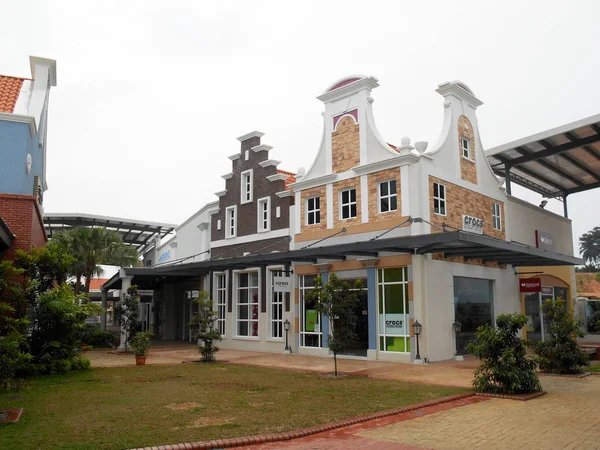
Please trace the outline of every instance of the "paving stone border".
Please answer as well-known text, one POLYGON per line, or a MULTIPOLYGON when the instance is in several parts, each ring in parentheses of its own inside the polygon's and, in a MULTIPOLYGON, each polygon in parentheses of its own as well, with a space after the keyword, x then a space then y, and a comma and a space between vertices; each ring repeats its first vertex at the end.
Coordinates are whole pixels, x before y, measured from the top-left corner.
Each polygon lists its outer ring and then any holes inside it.
POLYGON ((400 408, 373 413, 322 425, 290 432, 228 439, 221 439, 203 442, 185 443, 147 447, 141 447, 133 450, 213 450, 246 446, 274 442, 278 442, 301 438, 319 433, 336 429, 372 420, 417 410, 422 408, 434 406, 474 396, 473 392, 460 393, 435 400, 415 404, 400 408))
POLYGON ((584 378, 589 376, 592 375, 592 372, 585 372, 578 374, 562 374, 550 373, 542 372, 541 374, 544 376, 560 377, 565 378, 584 378))
POLYGON ((507 394, 485 393, 475 393, 476 396, 490 397, 495 398, 509 399, 513 400, 526 401, 541 397, 548 393, 545 391, 539 391, 541 392, 536 392, 528 394, 507 394))

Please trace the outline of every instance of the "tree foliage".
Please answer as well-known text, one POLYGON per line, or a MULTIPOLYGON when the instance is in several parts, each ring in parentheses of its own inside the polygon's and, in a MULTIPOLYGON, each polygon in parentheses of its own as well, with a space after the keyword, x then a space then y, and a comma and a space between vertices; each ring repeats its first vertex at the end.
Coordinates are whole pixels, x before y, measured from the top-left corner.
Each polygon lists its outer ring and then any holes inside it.
POLYGON ((318 313, 324 315, 330 322, 328 341, 329 350, 334 354, 334 371, 336 377, 338 375, 337 364, 337 355, 357 339, 356 329, 357 319, 355 310, 359 302, 359 297, 362 284, 358 279, 352 287, 348 282, 339 279, 335 274, 331 274, 327 283, 323 284, 322 280, 320 276, 316 277, 314 289, 306 294, 306 299, 314 303, 318 313))
POLYGON ((582 235, 579 240, 579 249, 582 256, 586 261, 588 265, 596 268, 600 267, 600 225, 587 232, 582 235))
POLYGON ((540 368, 544 371, 563 374, 581 373, 583 367, 589 366, 589 355, 579 347, 577 339, 585 336, 581 321, 575 319, 569 309, 565 300, 559 298, 555 300, 548 299, 543 303, 541 308, 545 319, 546 341, 531 343, 539 359, 540 368))
POLYGON ((198 348, 201 355, 201 362, 216 362, 215 354, 219 351, 219 347, 215 346, 215 342, 221 340, 221 336, 219 330, 215 326, 215 322, 217 318, 217 313, 213 308, 213 301, 210 296, 210 292, 201 291, 198 298, 193 300, 198 306, 198 311, 192 318, 189 325, 196 339, 198 339, 198 348))
POLYGON ((528 393, 542 390, 536 372, 537 361, 526 356, 527 349, 525 341, 518 334, 527 322, 527 316, 516 314, 500 314, 496 320, 497 329, 486 324, 478 328, 475 337, 475 341, 468 346, 469 350, 480 359, 480 366, 476 369, 473 384, 474 389, 479 392, 510 394, 528 393))
POLYGON ((85 278, 84 292, 89 292, 90 283, 93 276, 101 275, 103 271, 100 265, 105 264, 125 267, 135 265, 139 262, 138 254, 134 247, 126 245, 116 231, 109 230, 102 228, 77 227, 57 233, 49 244, 50 248, 59 248, 73 257, 70 267, 70 274, 76 278, 75 290, 79 293, 82 278, 85 278))
POLYGON ((123 328, 125 335, 125 348, 127 351, 128 343, 135 335, 139 318, 139 310, 140 296, 137 287, 135 285, 128 288, 122 299, 114 308, 114 318, 123 328))

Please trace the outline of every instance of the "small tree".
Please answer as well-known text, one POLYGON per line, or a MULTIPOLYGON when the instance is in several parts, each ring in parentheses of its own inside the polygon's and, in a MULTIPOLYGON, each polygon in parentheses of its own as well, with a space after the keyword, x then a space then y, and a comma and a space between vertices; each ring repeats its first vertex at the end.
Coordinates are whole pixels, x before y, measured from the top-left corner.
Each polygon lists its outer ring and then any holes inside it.
POLYGON ((543 313, 547 339, 544 341, 531 343, 539 359, 540 368, 544 371, 563 374, 581 373, 583 367, 589 366, 589 356, 578 346, 577 339, 585 336, 581 321, 575 319, 563 299, 559 298, 555 300, 546 299, 541 308, 543 313))
POLYGON ((329 349, 334 354, 334 372, 336 377, 338 376, 337 363, 337 354, 357 339, 356 330, 357 317, 355 311, 359 301, 359 293, 362 288, 362 282, 358 279, 352 287, 348 282, 340 280, 335 274, 331 274, 327 283, 323 284, 320 276, 316 277, 314 290, 306 294, 306 299, 315 303, 315 308, 319 314, 326 316, 326 320, 330 320, 330 332, 328 338, 329 349))
POLYGON ((519 332, 527 322, 527 316, 516 314, 502 314, 497 317, 496 321, 497 329, 487 324, 479 327, 476 333, 474 342, 468 345, 468 349, 480 359, 480 366, 476 369, 473 384, 474 389, 479 392, 510 394, 526 393, 540 391, 541 387, 536 372, 536 361, 526 356, 526 345, 524 340, 519 336, 519 332))
POLYGON ((137 286, 131 286, 123 296, 123 298, 119 304, 114 307, 114 317, 122 327, 125 334, 124 339, 126 351, 128 348, 128 342, 135 334, 139 319, 139 308, 140 298, 137 286))
POLYGON ((213 302, 209 293, 205 291, 201 291, 198 298, 193 300, 198 306, 198 312, 193 316, 189 325, 192 328, 195 338, 202 342, 202 345, 198 344, 198 348, 201 355, 201 362, 216 362, 215 354, 220 350, 213 342, 222 340, 219 330, 215 326, 215 322, 217 318, 217 313, 213 309, 213 302))

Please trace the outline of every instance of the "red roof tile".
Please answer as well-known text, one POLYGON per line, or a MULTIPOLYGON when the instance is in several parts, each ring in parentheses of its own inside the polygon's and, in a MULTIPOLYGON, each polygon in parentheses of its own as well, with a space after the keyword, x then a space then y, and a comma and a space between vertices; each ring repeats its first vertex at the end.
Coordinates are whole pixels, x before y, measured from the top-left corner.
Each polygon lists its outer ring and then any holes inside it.
POLYGON ((296 174, 286 171, 277 169, 277 173, 278 173, 287 175, 288 177, 285 181, 285 188, 286 190, 290 190, 292 189, 288 186, 291 184, 296 182, 296 174))
POLYGON ((0 75, 0 112, 13 113, 16 103, 18 99, 23 82, 26 79, 20 78, 0 75))
POLYGON ((90 280, 90 291, 95 290, 100 290, 101 286, 109 279, 103 278, 94 278, 90 280))

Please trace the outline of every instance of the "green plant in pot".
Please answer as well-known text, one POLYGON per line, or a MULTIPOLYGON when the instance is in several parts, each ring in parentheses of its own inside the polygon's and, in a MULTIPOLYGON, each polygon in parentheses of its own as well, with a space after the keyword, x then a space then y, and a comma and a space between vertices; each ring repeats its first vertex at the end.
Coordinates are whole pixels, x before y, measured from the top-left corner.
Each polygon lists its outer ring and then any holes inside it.
POLYGON ((128 344, 135 354, 136 360, 136 365, 144 365, 147 357, 148 350, 151 344, 152 333, 149 331, 145 331, 136 333, 134 337, 130 340, 128 344))

